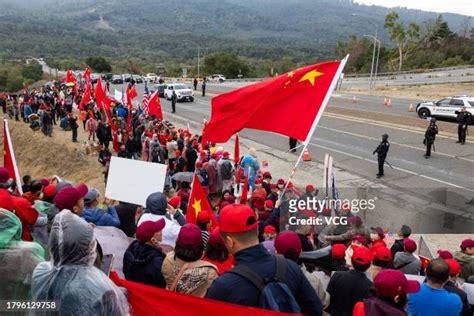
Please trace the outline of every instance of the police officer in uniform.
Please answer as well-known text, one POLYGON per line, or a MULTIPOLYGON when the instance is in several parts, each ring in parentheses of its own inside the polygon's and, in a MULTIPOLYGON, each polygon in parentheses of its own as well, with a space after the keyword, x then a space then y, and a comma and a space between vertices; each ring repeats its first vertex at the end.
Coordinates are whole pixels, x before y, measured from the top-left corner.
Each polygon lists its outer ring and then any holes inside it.
POLYGON ((378 166, 379 172, 378 170, 377 178, 384 176, 384 166, 386 157, 389 150, 390 144, 388 141, 388 134, 383 134, 382 137, 382 141, 374 151, 373 154, 377 153, 378 159, 378 166))
POLYGON ((177 94, 176 93, 174 89, 172 92, 171 102, 172 112, 173 113, 177 112, 176 111, 177 94))
POLYGON ((458 139, 457 143, 461 143, 461 145, 464 145, 466 140, 468 125, 472 120, 472 114, 466 110, 466 107, 462 107, 461 111, 456 111, 455 114, 457 114, 458 128, 458 139))
POLYGON ((438 128, 436 124, 436 119, 432 118, 428 127, 425 133, 424 145, 426 146, 426 150, 425 157, 427 160, 431 155, 431 148, 434 144, 435 138, 438 133, 438 128))
POLYGON ((203 78, 202 87, 202 97, 205 97, 206 89, 206 83, 207 79, 205 78, 203 78))

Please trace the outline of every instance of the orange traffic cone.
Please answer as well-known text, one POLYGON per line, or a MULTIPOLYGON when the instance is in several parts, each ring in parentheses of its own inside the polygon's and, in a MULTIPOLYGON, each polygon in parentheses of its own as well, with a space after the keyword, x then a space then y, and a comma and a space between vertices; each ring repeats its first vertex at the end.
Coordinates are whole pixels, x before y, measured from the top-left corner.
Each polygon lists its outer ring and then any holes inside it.
POLYGON ((304 152, 303 159, 305 161, 311 161, 311 159, 308 149, 306 148, 304 152))
POLYGON ((357 100, 356 96, 354 96, 352 101, 355 105, 357 102, 357 100))
POLYGON ((392 102, 390 98, 389 97, 387 104, 388 107, 392 107, 392 102))
POLYGON ((388 102, 387 104, 387 98, 384 98, 384 100, 383 105, 386 106, 387 106, 388 102))
POLYGON ((410 103, 408 108, 408 112, 414 112, 414 107, 412 103, 410 103))

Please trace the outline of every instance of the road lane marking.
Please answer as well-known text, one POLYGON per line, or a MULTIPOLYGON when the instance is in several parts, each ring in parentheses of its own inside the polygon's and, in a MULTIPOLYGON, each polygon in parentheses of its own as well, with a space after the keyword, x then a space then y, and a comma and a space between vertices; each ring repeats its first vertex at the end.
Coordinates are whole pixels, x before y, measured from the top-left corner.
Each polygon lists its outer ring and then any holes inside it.
MULTIPOLYGON (((394 170, 402 171, 403 172, 424 178, 425 178, 432 181, 440 183, 457 188, 465 190, 470 192, 474 192, 474 190, 455 184, 442 180, 422 174, 398 167, 392 165, 394 170)), ((317 144, 310 142, 309 144, 315 147, 318 147, 348 156, 376 164, 378 164, 378 161, 376 161, 356 155, 352 154, 342 151, 329 147, 322 145, 317 144)))

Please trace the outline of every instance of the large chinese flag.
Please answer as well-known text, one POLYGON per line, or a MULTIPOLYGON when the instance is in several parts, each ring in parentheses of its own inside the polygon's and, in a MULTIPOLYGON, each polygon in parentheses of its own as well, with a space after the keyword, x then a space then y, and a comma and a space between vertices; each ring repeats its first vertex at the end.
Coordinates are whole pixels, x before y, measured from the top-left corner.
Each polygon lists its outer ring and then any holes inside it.
POLYGON ((91 100, 91 87, 90 85, 86 85, 86 87, 85 91, 82 96, 81 101, 78 108, 80 109, 78 110, 83 110, 85 104, 89 103, 91 100))
POLYGON ((194 173, 194 177, 191 194, 189 200, 186 216, 187 223, 194 223, 195 225, 197 219, 197 215, 202 211, 206 211, 210 212, 211 216, 211 226, 218 225, 206 194, 200 183, 198 176, 194 173))
POLYGON ((4 123, 3 129, 4 133, 4 167, 8 170, 9 178, 14 179, 17 185, 17 189, 20 194, 23 194, 22 188, 21 181, 14 153, 13 146, 9 131, 8 122, 5 118, 4 123))
POLYGON ((149 316, 186 316, 193 315, 198 316, 221 315, 244 316, 248 315, 257 316, 295 316, 301 314, 294 314, 282 313, 223 302, 193 296, 175 292, 143 284, 125 280, 120 278, 116 272, 111 272, 110 279, 117 285, 127 289, 127 296, 131 311, 131 315, 138 316, 146 315, 149 316))
POLYGON ((155 115, 159 120, 163 120, 163 116, 162 112, 161 105, 158 93, 158 91, 156 91, 149 97, 148 102, 148 115, 150 116, 155 115))
POLYGON ((91 85, 91 74, 90 69, 88 66, 84 72, 83 77, 85 81, 86 85, 91 85))
POLYGON ((283 74, 277 77, 254 84, 212 98, 212 113, 210 121, 205 127, 203 137, 205 141, 218 142, 225 142, 234 134, 245 128, 274 132, 304 141, 317 117, 318 113, 322 108, 323 102, 332 84, 341 62, 335 61, 308 66, 283 74))

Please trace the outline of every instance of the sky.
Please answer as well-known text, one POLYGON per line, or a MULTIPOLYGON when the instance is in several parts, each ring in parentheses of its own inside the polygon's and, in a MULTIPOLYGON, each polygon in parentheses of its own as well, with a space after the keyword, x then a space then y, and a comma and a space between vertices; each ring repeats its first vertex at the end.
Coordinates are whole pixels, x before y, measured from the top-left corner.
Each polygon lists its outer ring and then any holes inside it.
POLYGON ((418 9, 426 11, 443 12, 457 13, 470 16, 474 16, 474 0, 355 0, 354 2, 362 4, 371 5, 378 5, 388 7, 405 7, 413 9, 418 9))

